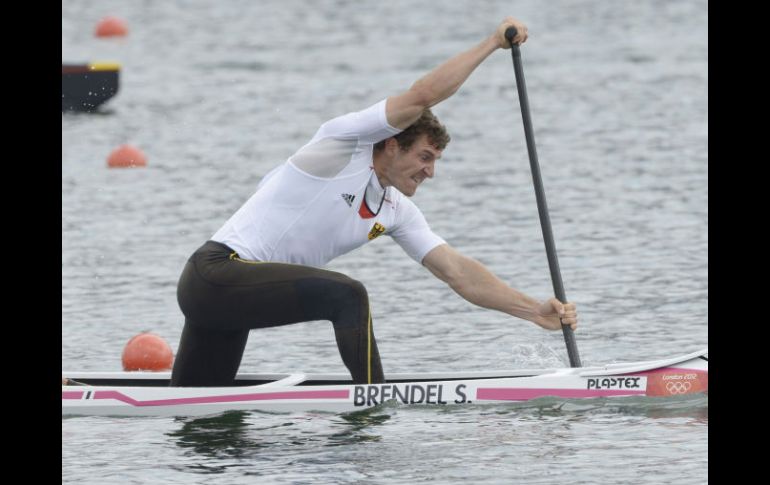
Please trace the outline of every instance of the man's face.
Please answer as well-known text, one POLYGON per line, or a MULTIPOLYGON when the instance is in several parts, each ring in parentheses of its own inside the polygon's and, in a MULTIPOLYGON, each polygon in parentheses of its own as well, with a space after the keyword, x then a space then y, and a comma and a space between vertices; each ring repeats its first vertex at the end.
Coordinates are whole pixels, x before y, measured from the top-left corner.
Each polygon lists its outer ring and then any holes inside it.
POLYGON ((435 148, 428 142, 427 135, 421 135, 405 153, 400 148, 395 139, 387 140, 385 148, 389 163, 384 164, 380 180, 383 186, 391 185, 407 196, 414 195, 419 185, 426 179, 434 177, 434 165, 436 160, 441 157, 442 151, 435 148))

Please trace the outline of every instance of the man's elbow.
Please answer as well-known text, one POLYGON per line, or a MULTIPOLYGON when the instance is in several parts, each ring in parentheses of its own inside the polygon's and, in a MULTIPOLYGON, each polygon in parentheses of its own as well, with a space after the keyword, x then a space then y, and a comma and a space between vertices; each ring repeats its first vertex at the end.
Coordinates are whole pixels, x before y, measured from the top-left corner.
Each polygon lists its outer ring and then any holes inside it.
POLYGON ((433 91, 429 85, 421 81, 417 81, 409 88, 410 100, 412 105, 421 109, 422 110, 429 108, 438 103, 437 95, 433 91))

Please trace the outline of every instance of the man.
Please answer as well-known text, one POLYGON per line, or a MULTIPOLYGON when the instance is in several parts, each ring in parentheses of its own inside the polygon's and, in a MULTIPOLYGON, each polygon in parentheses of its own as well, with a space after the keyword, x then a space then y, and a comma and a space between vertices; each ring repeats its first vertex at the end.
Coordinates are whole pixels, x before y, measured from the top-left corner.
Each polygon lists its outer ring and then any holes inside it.
POLYGON ((385 379, 374 334, 367 293, 362 284, 342 274, 321 269, 327 262, 383 234, 390 236, 411 256, 471 303, 529 320, 549 330, 559 330, 562 323, 577 328, 575 305, 552 298, 542 303, 508 286, 478 262, 460 254, 431 231, 419 209, 408 199, 433 171, 450 138, 429 108, 451 96, 482 61, 499 48, 510 48, 503 32, 512 25, 518 33, 514 41, 519 44, 527 40, 527 26, 510 16, 501 23, 494 34, 471 49, 453 57, 413 84, 408 91, 381 101, 362 111, 348 114, 325 122, 307 144, 264 177, 253 196, 188 260, 178 283, 178 302, 186 318, 172 374, 171 386, 226 386, 234 381, 250 329, 316 320, 331 320, 340 354, 355 383, 382 383, 385 379))

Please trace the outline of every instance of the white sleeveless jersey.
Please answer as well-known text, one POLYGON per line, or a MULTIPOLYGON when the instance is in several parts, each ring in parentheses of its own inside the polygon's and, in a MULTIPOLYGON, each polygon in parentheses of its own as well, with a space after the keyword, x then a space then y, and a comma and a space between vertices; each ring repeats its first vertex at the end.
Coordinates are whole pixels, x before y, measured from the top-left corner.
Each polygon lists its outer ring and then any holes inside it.
POLYGON ((293 263, 319 267, 383 234, 391 237, 419 264, 428 252, 445 241, 431 231, 422 213, 413 202, 393 187, 382 188, 373 170, 373 144, 401 132, 387 123, 385 99, 378 103, 362 111, 347 114, 324 123, 309 143, 264 177, 254 194, 211 238, 232 248, 242 258, 256 261, 293 263))

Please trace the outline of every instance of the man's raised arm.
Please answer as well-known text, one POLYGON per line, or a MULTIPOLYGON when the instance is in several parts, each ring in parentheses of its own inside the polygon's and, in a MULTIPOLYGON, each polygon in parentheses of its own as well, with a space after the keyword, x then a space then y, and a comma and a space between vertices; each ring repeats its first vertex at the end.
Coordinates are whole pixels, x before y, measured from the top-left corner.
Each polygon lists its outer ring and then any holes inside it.
POLYGON ((386 107, 387 119, 390 125, 399 129, 405 129, 416 121, 424 110, 437 104, 454 94, 476 68, 493 52, 499 48, 511 48, 505 37, 504 33, 507 28, 513 26, 518 32, 513 42, 520 44, 527 40, 527 27, 520 21, 512 17, 507 17, 498 27, 492 35, 474 47, 453 57, 437 67, 414 83, 406 92, 388 98, 386 107))

